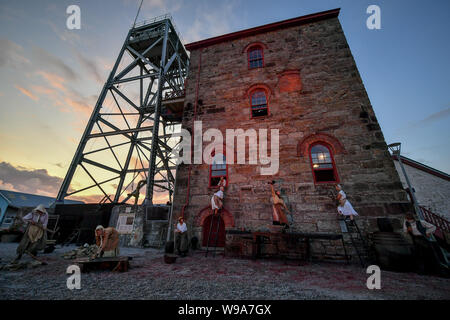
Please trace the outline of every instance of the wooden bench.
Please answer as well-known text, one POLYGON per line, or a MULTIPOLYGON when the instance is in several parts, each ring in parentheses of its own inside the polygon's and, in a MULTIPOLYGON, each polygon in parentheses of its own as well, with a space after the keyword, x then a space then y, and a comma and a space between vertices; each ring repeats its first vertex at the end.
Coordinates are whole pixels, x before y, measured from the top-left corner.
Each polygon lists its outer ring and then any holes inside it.
POLYGON ((80 268, 81 272, 88 272, 94 270, 105 270, 125 272, 129 270, 129 262, 133 257, 123 256, 121 257, 104 257, 92 259, 88 258, 81 258, 74 261, 80 268))

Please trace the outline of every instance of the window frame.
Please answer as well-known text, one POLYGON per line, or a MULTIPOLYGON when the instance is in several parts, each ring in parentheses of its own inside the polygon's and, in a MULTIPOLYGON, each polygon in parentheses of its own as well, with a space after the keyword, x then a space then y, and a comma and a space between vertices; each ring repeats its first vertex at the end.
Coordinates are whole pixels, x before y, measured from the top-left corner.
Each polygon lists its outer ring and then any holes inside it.
MULTIPOLYGON (((266 90, 262 88, 255 88, 255 89, 251 91, 249 95, 250 105, 250 113, 251 119, 258 119, 267 117, 270 115, 270 111, 269 104, 268 94, 267 90, 266 90), (258 92, 263 92, 265 96, 266 104, 267 113, 266 115, 258 116, 253 116, 253 100, 252 98, 255 93, 257 93, 258 92)), ((259 109, 263 109, 265 108, 261 108, 259 109)))
MULTIPOLYGON (((211 184, 212 174, 212 168, 213 164, 209 165, 209 188, 218 189, 219 189, 219 186, 217 185, 213 185, 211 184)), ((226 154, 224 151, 222 154, 225 158, 225 170, 226 172, 224 177, 226 180, 225 188, 226 187, 227 187, 229 182, 228 179, 228 165, 226 162, 226 154)), ((215 157, 215 150, 211 153, 212 157, 215 157)), ((220 176, 218 177, 223 177, 221 176, 220 176)))
POLYGON ((247 62, 248 70, 251 70, 265 67, 264 50, 263 46, 259 45, 260 44, 256 44, 251 46, 247 49, 247 62), (261 56, 262 64, 261 66, 253 67, 250 66, 250 62, 259 60, 261 59, 256 59, 250 60, 250 52, 255 49, 259 49, 261 52, 261 56))
POLYGON ((337 170, 335 161, 332 147, 327 143, 322 141, 319 141, 315 142, 309 146, 309 154, 310 164, 312 172, 314 183, 315 184, 335 184, 340 182, 339 177, 337 170), (333 173, 334 177, 335 177, 335 181, 317 181, 315 171, 319 171, 330 170, 330 168, 316 169, 313 166, 312 153, 311 155, 312 148, 317 145, 320 145, 327 148, 328 151, 330 155, 333 173))

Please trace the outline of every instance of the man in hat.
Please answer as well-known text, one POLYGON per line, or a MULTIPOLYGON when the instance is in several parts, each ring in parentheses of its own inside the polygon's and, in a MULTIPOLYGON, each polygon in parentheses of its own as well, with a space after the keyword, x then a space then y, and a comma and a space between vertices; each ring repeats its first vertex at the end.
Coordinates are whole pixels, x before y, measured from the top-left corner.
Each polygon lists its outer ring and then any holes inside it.
POLYGON ((34 209, 29 213, 22 218, 23 222, 28 223, 26 230, 16 251, 17 252, 17 256, 13 262, 18 262, 21 258, 24 253, 28 253, 35 256, 39 250, 43 250, 45 247, 47 238, 47 234, 46 230, 48 222, 48 214, 43 204, 40 204, 34 209))
POLYGON ((96 256, 103 257, 117 257, 119 254, 119 234, 117 230, 113 227, 104 228, 104 227, 100 225, 96 227, 95 232, 96 244, 98 248, 98 252, 97 252, 96 256))
POLYGON ((414 255, 416 266, 416 270, 419 274, 439 272, 441 267, 441 263, 445 263, 445 259, 437 242, 433 239, 432 234, 436 231, 436 226, 424 220, 418 219, 411 213, 406 213, 403 225, 403 232, 411 237, 406 237, 406 239, 414 245, 414 255))
POLYGON ((175 231, 175 249, 177 254, 185 257, 188 250, 188 240, 187 227, 185 222, 184 221, 183 217, 179 216, 178 221, 175 231))

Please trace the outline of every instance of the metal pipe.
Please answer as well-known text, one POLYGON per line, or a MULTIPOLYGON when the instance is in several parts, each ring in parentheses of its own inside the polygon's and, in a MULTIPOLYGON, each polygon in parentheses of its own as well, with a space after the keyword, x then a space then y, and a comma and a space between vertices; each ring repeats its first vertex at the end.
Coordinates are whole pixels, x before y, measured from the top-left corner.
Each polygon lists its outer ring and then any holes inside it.
POLYGON ((415 193, 413 188, 412 187, 409 179, 405 169, 401 160, 400 154, 399 154, 397 155, 396 155, 398 160, 404 176, 407 183, 408 187, 410 191, 410 196, 411 194, 414 205, 416 211, 418 215, 421 220, 424 220, 424 217, 421 209, 415 196, 415 193))
MULTIPOLYGON (((194 104, 193 124, 195 123, 197 111, 198 95, 199 91, 199 87, 200 75, 201 67, 202 49, 200 49, 199 60, 198 72, 197 75, 196 92, 194 104)), ((188 179, 187 192, 186 201, 181 211, 181 216, 184 220, 184 214, 185 208, 189 205, 190 187, 190 183, 192 164, 190 164, 189 169, 188 175, 188 179)), ((192 154, 194 139, 193 135, 191 138, 191 156, 192 158, 192 154)))

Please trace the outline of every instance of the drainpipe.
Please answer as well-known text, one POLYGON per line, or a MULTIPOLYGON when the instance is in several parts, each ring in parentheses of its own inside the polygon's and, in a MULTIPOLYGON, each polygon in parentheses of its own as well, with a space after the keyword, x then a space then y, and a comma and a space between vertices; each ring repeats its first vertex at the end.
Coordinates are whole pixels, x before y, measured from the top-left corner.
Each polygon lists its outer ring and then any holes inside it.
MULTIPOLYGON (((198 96, 199 92, 199 84, 201 67, 202 49, 200 49, 199 60, 198 70, 197 75, 196 91, 194 105, 193 123, 195 122, 197 113, 198 96)), ((184 212, 186 208, 189 204, 190 188, 190 182, 192 166, 192 162, 189 166, 188 179, 187 192, 186 201, 181 211, 181 216, 184 220, 184 212)), ((192 134, 191 139, 191 162, 192 160, 192 154, 194 141, 194 137, 192 134)))

